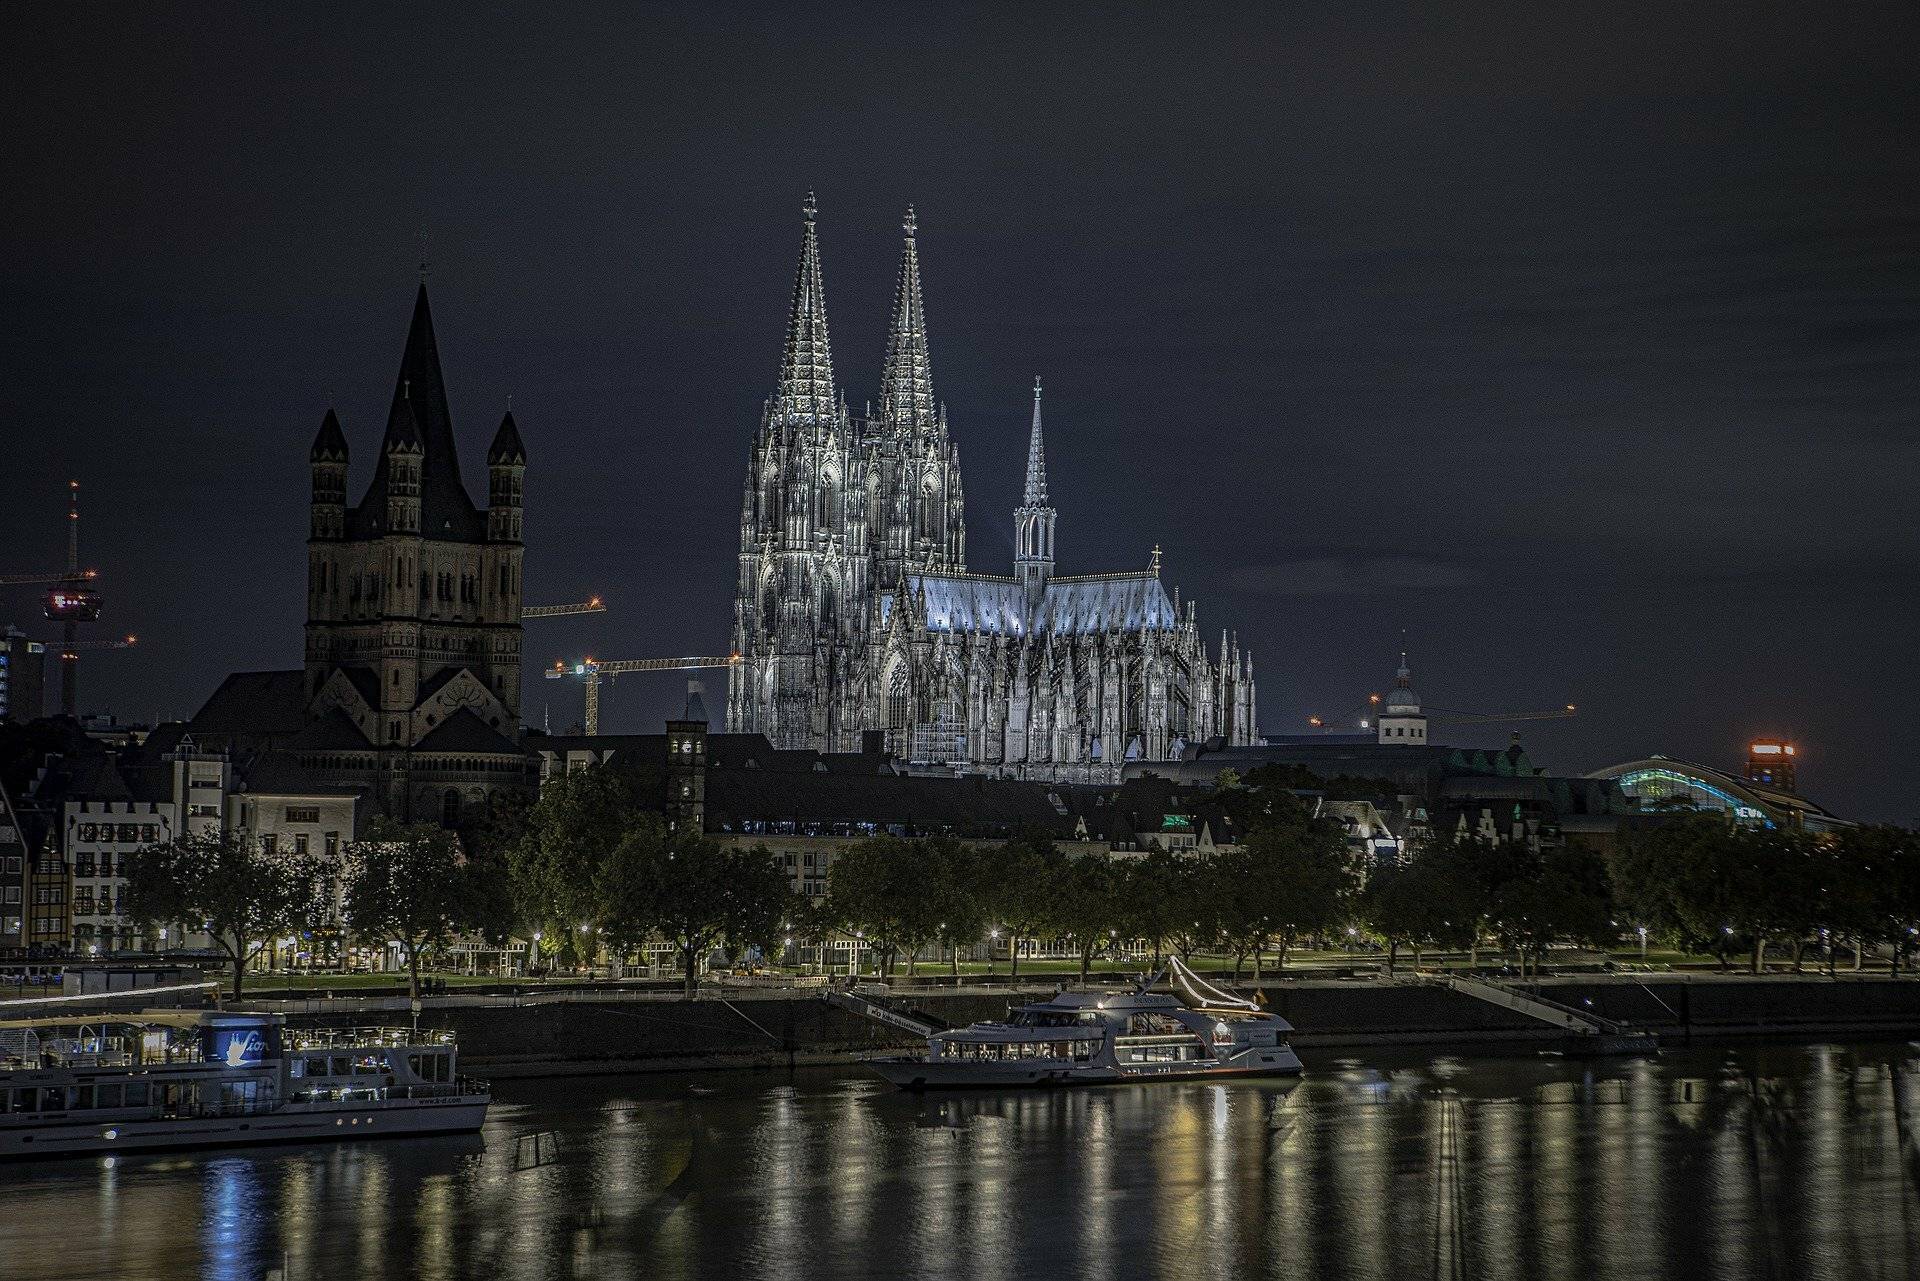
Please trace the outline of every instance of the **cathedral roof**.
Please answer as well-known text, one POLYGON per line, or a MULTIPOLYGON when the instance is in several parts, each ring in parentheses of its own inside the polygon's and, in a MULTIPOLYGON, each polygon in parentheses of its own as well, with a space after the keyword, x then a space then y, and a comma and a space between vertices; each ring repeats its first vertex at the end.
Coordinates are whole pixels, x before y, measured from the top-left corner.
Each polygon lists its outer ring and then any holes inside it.
POLYGON ((815 216, 817 205, 810 191, 804 204, 805 223, 803 250, 796 278, 788 328, 771 414, 776 423, 824 424, 834 421, 839 414, 834 386, 815 216))
MULTIPOLYGON (((415 433, 424 454, 421 483, 421 532, 424 537, 455 541, 485 541, 486 515, 473 505, 461 478, 448 402, 424 279, 418 290, 408 336, 390 410, 387 434, 389 442, 415 433)), ((348 517, 348 536, 362 539, 380 535, 387 515, 388 450, 383 448, 373 479, 364 497, 348 517)))
MULTIPOLYGON (((936 631, 969 631, 1018 636, 1029 634, 1079 635, 1102 632, 1173 629, 1178 621, 1172 602, 1157 575, 1145 570, 1139 573, 1050 579, 1036 607, 1030 609, 1025 589, 1016 579, 981 576, 909 575, 906 586, 915 599, 925 598, 925 626, 936 631)), ((881 597, 883 624, 891 610, 892 596, 881 597)))

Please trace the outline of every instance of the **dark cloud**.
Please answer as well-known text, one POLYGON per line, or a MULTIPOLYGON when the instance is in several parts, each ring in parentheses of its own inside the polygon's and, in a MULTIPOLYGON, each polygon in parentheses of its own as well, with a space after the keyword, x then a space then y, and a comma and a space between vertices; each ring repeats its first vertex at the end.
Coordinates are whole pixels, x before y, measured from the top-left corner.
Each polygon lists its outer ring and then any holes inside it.
POLYGON ((1234 588, 1248 592, 1286 596, 1350 596, 1392 598, 1403 593, 1466 587, 1484 581, 1482 573, 1466 565, 1406 556, 1378 555, 1329 555, 1266 565, 1252 565, 1235 568, 1229 580, 1234 588))

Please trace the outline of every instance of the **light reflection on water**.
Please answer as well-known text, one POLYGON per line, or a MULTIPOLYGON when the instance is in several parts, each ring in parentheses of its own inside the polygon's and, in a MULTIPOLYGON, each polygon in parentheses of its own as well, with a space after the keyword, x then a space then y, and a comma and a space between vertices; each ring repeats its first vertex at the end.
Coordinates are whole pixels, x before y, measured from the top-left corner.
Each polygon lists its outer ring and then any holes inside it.
POLYGON ((858 1070, 709 1077, 695 1095, 684 1078, 597 1078, 504 1084, 485 1135, 0 1166, 0 1261, 41 1260, 45 1276, 153 1278, 289 1276, 547 1277, 1168 1275, 1393 1278, 1902 1277, 1920 1275, 1920 1157, 1910 1126, 1920 1107, 1920 1059, 1911 1045, 1698 1048, 1645 1059, 1579 1063, 1552 1058, 1324 1055, 1301 1082, 1164 1084, 1079 1091, 931 1096, 899 1095, 858 1070), (556 1131, 538 1162, 519 1138, 556 1131))

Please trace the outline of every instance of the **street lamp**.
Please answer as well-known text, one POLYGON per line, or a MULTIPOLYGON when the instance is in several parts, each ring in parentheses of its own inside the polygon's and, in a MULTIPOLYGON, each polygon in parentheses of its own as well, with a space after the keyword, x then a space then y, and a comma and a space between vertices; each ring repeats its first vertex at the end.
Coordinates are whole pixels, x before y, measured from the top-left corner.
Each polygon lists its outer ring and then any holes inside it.
POLYGON ((995 953, 995 947, 1000 933, 997 927, 992 927, 989 932, 988 973, 989 977, 994 973, 995 953))
POLYGON ((1642 925, 1637 928, 1639 940, 1641 964, 1645 964, 1647 960, 1647 946, 1648 930, 1646 926, 1642 925))

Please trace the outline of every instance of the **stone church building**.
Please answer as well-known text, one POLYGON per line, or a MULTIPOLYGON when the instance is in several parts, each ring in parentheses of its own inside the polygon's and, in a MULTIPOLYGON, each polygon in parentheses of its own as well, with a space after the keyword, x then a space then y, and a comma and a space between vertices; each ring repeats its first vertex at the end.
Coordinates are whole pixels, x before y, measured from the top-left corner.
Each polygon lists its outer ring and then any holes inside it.
POLYGON ((482 807, 493 790, 524 787, 529 766, 520 739, 522 499, 526 454, 511 412, 502 419, 488 452, 486 504, 475 504, 464 484, 423 276, 372 478, 358 503, 348 503, 349 442, 334 412, 329 409, 312 444, 304 667, 299 671, 238 673, 228 678, 190 724, 197 741, 225 747, 286 752, 314 777, 365 796, 370 812, 449 825, 482 807))
POLYGON ((1049 502, 1037 378, 1024 495, 1014 514, 1016 553, 1012 575, 969 572, 959 457, 945 412, 933 391, 914 217, 910 209, 876 412, 853 418, 833 376, 814 205, 808 196, 801 257, 776 386, 754 439, 743 496, 739 567, 726 721, 729 732, 764 734, 776 747, 858 751, 869 731, 883 731, 888 748, 914 763, 1015 777, 1095 781, 1117 778, 1126 762, 1176 759, 1189 744, 1258 742, 1252 659, 1225 635, 1212 656, 1200 637, 1196 608, 1164 587, 1157 547, 1143 568, 1074 577, 1055 574, 1055 510, 1049 502))

